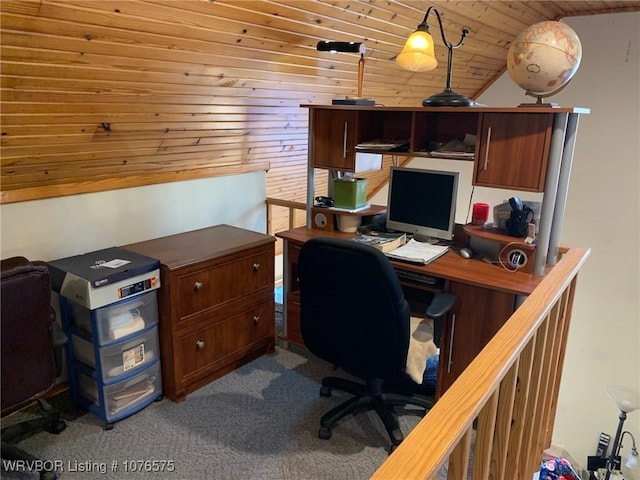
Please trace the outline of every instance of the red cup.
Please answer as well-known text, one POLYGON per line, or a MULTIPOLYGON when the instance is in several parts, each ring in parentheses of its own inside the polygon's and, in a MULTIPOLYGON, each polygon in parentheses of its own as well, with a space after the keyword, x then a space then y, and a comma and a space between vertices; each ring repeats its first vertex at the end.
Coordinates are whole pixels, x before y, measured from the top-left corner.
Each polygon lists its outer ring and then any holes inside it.
POLYGON ((472 218, 472 225, 483 225, 488 219, 490 205, 486 203, 473 203, 472 218))

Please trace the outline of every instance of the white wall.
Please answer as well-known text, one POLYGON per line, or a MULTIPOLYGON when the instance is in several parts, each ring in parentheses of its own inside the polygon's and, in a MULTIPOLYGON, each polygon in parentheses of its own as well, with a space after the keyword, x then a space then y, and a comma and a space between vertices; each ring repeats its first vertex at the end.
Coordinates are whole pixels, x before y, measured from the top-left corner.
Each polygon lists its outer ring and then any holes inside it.
MULTIPOLYGON (((421 157, 414 157, 405 167, 422 168, 447 171, 456 171, 460 173, 455 219, 456 223, 465 224, 471 222, 471 204, 478 202, 485 202, 492 206, 505 202, 512 196, 519 196, 524 202, 531 201, 542 202, 542 194, 529 192, 519 192, 502 189, 496 189, 481 187, 472 188, 473 170, 473 161, 463 161, 436 159, 421 157)), ((370 203, 377 205, 387 205, 388 185, 383 187, 370 199, 370 203)), ((493 215, 490 213, 490 221, 493 215)))
POLYGON ((24 256, 30 259, 47 261, 107 248, 224 223, 264 233, 266 229, 266 186, 265 171, 244 174, 161 184, 10 204, 0 205, 1 241, 0 245, 1 257, 24 256))
MULTIPOLYGON (((560 105, 589 107, 592 114, 581 116, 561 239, 562 243, 591 247, 592 253, 579 277, 559 399, 553 442, 564 447, 582 467, 586 467, 586 456, 594 454, 600 432, 608 432, 614 438, 619 412, 606 393, 606 388, 616 383, 640 390, 640 214, 640 80, 639 47, 640 13, 618 14, 572 18, 565 21, 577 32, 583 47, 582 61, 576 76, 562 92, 548 99, 560 105)), ((415 159, 410 166, 462 171, 456 222, 466 223, 471 191, 472 165, 462 162, 449 163, 415 159)), ((506 73, 477 100, 489 106, 511 106, 532 102, 506 73)), ((476 188, 472 201, 484 201, 494 206, 510 196, 510 191, 476 188)), ((625 427, 640 441, 640 410, 629 414, 625 427)), ((639 470, 625 471, 627 479, 639 480, 639 470)), ((622 453, 623 459, 630 453, 631 443, 627 436, 622 453)), ((372 202, 386 204, 386 188, 372 202)), ((539 200, 540 196, 517 192, 523 200, 539 200)))

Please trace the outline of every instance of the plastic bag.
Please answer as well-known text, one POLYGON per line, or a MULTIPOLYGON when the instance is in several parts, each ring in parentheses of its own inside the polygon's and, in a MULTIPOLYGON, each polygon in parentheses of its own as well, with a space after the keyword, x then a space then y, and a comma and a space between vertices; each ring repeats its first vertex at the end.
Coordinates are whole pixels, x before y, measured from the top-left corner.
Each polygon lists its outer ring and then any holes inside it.
POLYGON ((581 480, 581 478, 575 471, 568 460, 564 459, 553 459, 542 462, 538 480, 581 480))

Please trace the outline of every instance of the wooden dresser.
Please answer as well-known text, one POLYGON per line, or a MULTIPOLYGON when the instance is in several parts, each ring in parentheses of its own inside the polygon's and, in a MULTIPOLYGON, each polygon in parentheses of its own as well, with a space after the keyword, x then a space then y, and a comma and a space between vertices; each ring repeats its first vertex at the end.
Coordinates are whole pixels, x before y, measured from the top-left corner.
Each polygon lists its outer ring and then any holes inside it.
POLYGON ((123 248, 160 260, 161 264, 161 286, 158 297, 162 376, 164 394, 173 401, 182 400, 189 393, 261 355, 275 349, 274 263, 274 237, 226 225, 220 225, 123 246, 123 248))

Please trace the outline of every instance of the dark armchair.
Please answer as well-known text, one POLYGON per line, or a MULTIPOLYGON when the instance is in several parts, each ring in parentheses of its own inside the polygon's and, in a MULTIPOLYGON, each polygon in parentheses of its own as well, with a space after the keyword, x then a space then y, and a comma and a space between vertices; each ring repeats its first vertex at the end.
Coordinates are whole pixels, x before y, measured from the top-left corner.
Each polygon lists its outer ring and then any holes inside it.
MULTIPOLYGON (((298 266, 301 298, 301 329, 305 345, 314 354, 364 381, 360 383, 337 377, 324 377, 320 394, 328 397, 334 388, 355 395, 322 416, 319 438, 329 439, 333 425, 347 415, 367 410, 375 410, 390 437, 393 450, 404 438, 399 426, 394 406, 415 405, 426 410, 432 406, 433 398, 420 393, 421 387, 409 378, 406 371, 411 331, 409 307, 405 298, 398 278, 388 258, 377 249, 348 240, 321 237, 310 240, 301 249, 298 266)), ((427 309, 428 315, 437 321, 443 318, 455 301, 455 297, 446 293, 437 294, 427 309)))
MULTIPOLYGON (((0 286, 1 290, 1 412, 3 419, 1 454, 2 459, 34 461, 35 457, 17 447, 17 443, 32 434, 44 430, 56 434, 62 432, 67 425, 42 397, 54 387, 56 378, 61 372, 61 350, 66 341, 63 331, 55 322, 55 315, 51 305, 51 288, 48 268, 44 262, 31 262, 22 256, 1 260, 0 286), (45 412, 44 416, 6 426, 5 416, 18 410, 37 400, 45 412)), ((56 478, 55 472, 41 472, 41 478, 56 478)))

